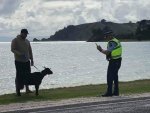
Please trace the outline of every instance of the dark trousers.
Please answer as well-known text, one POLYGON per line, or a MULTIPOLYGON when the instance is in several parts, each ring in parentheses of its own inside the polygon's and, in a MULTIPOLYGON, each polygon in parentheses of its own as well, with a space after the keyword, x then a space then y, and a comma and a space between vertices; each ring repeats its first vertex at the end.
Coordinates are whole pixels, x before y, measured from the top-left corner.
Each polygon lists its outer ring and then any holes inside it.
POLYGON ((115 94, 119 94, 119 90, 118 77, 118 72, 121 66, 121 60, 122 60, 120 57, 119 59, 115 59, 114 61, 114 59, 109 61, 109 63, 107 73, 107 84, 108 88, 107 86, 107 92, 108 94, 112 94, 112 89, 113 83, 114 81, 114 89, 113 93, 115 94))
POLYGON ((16 92, 18 92, 18 90, 23 89, 24 85, 24 81, 27 79, 27 75, 28 77, 31 72, 30 61, 24 63, 24 62, 15 61, 16 73, 15 84, 16 82, 16 92))

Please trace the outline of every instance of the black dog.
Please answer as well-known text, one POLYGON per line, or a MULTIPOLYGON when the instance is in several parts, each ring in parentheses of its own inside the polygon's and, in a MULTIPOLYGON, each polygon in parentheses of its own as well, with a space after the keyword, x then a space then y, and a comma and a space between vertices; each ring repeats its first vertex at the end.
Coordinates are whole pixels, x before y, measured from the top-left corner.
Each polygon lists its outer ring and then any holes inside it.
MULTIPOLYGON (((37 97, 39 94, 38 92, 39 88, 40 83, 41 85, 42 80, 44 77, 45 76, 48 74, 53 74, 53 73, 49 68, 45 68, 43 71, 39 72, 30 73, 29 77, 28 75, 27 77, 24 81, 23 85, 35 85, 36 93, 35 93, 37 97)), ((20 91, 20 90, 24 88, 22 87, 18 89, 17 94, 19 96, 21 96, 20 91)))

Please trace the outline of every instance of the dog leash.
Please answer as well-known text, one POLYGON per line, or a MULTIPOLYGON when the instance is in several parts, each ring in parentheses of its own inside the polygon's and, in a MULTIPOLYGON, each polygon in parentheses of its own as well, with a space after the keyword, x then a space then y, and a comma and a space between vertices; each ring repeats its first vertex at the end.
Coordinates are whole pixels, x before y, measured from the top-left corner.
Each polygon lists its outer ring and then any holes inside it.
POLYGON ((40 71, 34 64, 33 66, 39 71, 40 71))

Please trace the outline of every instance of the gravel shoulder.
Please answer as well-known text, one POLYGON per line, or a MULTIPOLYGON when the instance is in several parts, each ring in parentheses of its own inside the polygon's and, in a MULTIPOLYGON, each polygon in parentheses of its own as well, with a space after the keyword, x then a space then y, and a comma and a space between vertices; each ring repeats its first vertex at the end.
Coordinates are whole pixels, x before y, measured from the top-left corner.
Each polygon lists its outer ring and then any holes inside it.
POLYGON ((117 100, 126 99, 135 98, 146 97, 150 97, 150 93, 143 93, 141 94, 135 94, 129 95, 125 95, 110 97, 93 97, 83 98, 85 97, 79 98, 67 99, 63 100, 49 101, 48 101, 32 102, 32 101, 24 103, 17 103, 5 105, 0 105, 0 112, 12 111, 17 110, 22 110, 26 109, 39 108, 49 107, 60 106, 65 105, 78 104, 82 103, 97 102, 110 101, 117 100))

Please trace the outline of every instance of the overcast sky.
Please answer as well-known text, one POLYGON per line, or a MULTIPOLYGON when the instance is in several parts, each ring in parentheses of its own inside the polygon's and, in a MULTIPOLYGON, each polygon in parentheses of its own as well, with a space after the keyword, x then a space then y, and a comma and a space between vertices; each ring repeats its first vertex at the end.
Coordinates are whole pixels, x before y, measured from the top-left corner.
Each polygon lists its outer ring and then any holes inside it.
POLYGON ((0 41, 12 40, 16 35, 20 33, 20 29, 25 28, 29 29, 29 39, 36 38, 49 38, 49 36, 54 34, 57 30, 61 29, 69 25, 75 25, 100 21, 101 19, 105 19, 108 21, 110 21, 122 23, 131 21, 134 22, 138 21, 142 19, 150 19, 150 0, 0 0, 0 41))

